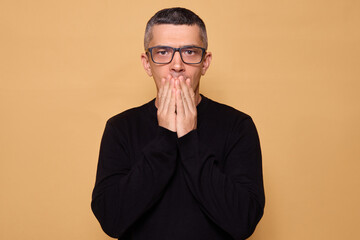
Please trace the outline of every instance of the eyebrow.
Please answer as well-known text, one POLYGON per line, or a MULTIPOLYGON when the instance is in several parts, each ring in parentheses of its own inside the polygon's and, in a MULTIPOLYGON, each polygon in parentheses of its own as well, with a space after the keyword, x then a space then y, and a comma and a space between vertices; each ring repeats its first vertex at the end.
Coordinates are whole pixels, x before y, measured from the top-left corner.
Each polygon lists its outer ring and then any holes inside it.
MULTIPOLYGON (((199 47, 201 46, 193 45, 185 45, 180 47, 181 48, 195 47, 199 47)), ((159 47, 164 47, 162 48, 168 47, 175 48, 167 45, 157 45, 150 48, 159 47)))

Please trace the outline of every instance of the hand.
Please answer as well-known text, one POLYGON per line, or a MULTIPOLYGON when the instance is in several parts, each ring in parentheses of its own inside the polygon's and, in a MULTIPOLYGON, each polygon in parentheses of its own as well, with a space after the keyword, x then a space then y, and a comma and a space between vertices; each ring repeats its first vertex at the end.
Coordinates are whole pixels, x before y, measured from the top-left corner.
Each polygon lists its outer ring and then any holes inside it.
POLYGON ((177 113, 176 120, 176 126, 178 138, 182 137, 197 127, 197 111, 195 99, 195 94, 190 84, 190 79, 185 79, 180 75, 179 79, 175 80, 176 96, 176 109, 177 113))
POLYGON ((169 76, 165 79, 164 77, 161 81, 161 85, 158 92, 157 99, 158 110, 157 111, 157 117, 159 126, 163 127, 171 131, 176 132, 176 124, 175 101, 176 93, 174 79, 170 76, 169 76))

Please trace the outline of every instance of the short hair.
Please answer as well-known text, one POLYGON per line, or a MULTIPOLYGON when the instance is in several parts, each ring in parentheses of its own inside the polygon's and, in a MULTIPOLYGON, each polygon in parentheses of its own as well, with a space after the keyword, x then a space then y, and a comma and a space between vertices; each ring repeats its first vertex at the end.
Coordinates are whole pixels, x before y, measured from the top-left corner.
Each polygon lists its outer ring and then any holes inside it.
POLYGON ((148 22, 146 26, 144 40, 144 47, 146 51, 150 42, 152 38, 152 27, 155 25, 165 24, 182 25, 197 25, 200 29, 200 36, 206 50, 208 45, 206 29, 205 25, 202 19, 197 15, 193 12, 189 10, 184 8, 177 7, 175 8, 171 8, 163 9, 157 12, 148 22))

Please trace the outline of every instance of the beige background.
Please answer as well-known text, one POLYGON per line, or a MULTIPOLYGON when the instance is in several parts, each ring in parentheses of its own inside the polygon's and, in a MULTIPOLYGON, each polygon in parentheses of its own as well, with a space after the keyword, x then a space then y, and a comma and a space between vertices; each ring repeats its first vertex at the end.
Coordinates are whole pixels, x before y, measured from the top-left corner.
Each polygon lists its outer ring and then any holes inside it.
POLYGON ((251 115, 256 123, 261 138, 267 206, 264 215, 251 240, 359 239, 360 165, 360 82, 360 32, 360 2, 356 0, 238 1, 172 1, 141 1, 47 0, 27 1, 0 0, 0 147, 0 239, 109 239, 102 231, 90 209, 91 193, 94 183, 100 139, 107 119, 124 110, 144 103, 155 97, 155 88, 151 78, 147 77, 140 64, 140 54, 143 50, 143 34, 146 21, 158 10, 165 7, 181 6, 190 8, 200 15, 207 24, 209 39, 209 50, 213 52, 213 62, 206 76, 202 79, 201 92, 211 98, 233 106, 251 115))

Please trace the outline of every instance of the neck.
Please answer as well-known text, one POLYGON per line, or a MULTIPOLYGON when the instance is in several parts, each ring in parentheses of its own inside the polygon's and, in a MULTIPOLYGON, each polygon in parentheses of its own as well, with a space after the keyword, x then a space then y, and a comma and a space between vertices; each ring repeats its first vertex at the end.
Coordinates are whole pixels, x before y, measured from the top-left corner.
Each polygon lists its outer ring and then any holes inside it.
POLYGON ((196 93, 195 95, 195 99, 196 107, 201 101, 201 95, 198 93, 196 93))

